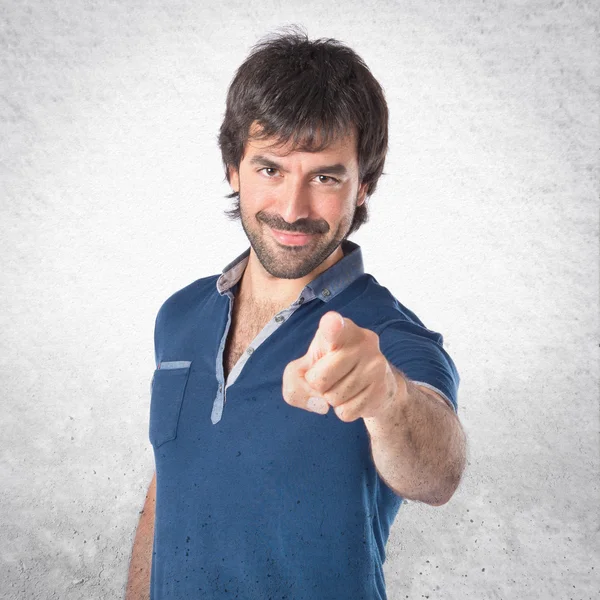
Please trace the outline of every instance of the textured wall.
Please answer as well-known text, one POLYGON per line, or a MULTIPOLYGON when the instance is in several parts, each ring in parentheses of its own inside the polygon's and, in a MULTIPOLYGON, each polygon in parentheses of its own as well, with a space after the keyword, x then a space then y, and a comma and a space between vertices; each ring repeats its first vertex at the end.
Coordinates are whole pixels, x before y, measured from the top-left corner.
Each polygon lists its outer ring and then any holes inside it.
POLYGON ((598 10, 596 2, 374 1, 318 2, 234 1, 4 2, 0 7, 1 90, 0 97, 0 362, 2 426, 0 440, 0 594, 1 598, 122 599, 134 530, 153 469, 153 457, 147 436, 154 316, 168 295, 200 277, 215 274, 248 246, 240 225, 228 222, 221 212, 230 206, 216 142, 227 86, 252 44, 280 24, 302 23, 311 37, 333 37, 348 43, 364 58, 385 89, 391 112, 390 150, 384 176, 370 201, 371 220, 352 238, 363 247, 366 268, 431 328, 441 332, 462 376, 458 412, 469 436, 469 464, 462 484, 450 503, 437 508, 411 503, 402 508, 392 530, 385 569, 390 600, 430 598, 472 599, 597 598, 599 585, 598 236, 598 10))

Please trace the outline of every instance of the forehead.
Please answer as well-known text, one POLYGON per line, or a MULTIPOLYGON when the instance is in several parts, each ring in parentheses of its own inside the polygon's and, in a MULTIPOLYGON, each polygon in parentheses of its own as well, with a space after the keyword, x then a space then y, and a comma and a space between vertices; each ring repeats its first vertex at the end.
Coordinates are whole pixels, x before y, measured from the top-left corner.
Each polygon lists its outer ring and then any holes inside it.
POLYGON ((260 131, 260 127, 253 123, 250 129, 244 158, 248 158, 255 154, 268 155, 276 157, 285 157, 295 155, 304 155, 308 157, 313 156, 318 159, 326 157, 335 157, 337 161, 349 164, 356 163, 357 159, 356 136, 355 131, 351 130, 347 132, 344 136, 339 136, 323 149, 316 152, 308 152, 302 149, 296 149, 293 144, 293 140, 290 140, 284 144, 276 137, 271 137, 263 139, 258 139, 253 136, 260 131))

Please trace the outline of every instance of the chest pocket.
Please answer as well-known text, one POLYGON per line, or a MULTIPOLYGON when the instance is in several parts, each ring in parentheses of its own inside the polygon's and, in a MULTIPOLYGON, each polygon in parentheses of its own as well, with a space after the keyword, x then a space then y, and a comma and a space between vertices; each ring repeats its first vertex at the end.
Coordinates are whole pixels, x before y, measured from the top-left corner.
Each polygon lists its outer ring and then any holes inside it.
POLYGON ((149 427, 149 438, 152 445, 157 448, 163 444, 176 438, 179 419, 181 408, 190 370, 191 361, 169 361, 159 363, 159 368, 155 370, 151 385, 151 397, 149 427))

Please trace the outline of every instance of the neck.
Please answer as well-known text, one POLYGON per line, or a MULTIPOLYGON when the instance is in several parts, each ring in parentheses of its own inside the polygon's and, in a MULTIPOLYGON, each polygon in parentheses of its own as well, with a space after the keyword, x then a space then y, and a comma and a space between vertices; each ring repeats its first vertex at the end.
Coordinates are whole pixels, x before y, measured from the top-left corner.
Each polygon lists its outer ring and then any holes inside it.
POLYGON ((323 272, 331 267, 344 256, 341 244, 326 260, 307 276, 297 279, 279 279, 269 274, 260 263, 253 249, 251 249, 248 262, 241 279, 238 294, 240 301, 250 302, 258 306, 276 307, 277 311, 287 307, 296 300, 306 285, 315 279, 323 272))

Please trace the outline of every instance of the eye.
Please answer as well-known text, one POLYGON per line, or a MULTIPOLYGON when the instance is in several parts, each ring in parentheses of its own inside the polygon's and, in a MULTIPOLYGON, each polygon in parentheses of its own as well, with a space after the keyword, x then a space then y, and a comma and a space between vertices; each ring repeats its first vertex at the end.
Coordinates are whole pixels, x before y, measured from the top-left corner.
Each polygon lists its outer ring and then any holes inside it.
POLYGON ((339 180, 334 178, 330 176, 320 175, 319 175, 316 177, 324 178, 331 181, 333 185, 339 183, 339 180))
MULTIPOLYGON (((264 167, 266 168, 259 169, 258 173, 259 172, 264 171, 276 171, 277 169, 269 167, 264 167)), ((273 178, 269 176, 268 176, 268 178, 273 178)))
MULTIPOLYGON (((315 177, 327 179, 324 183, 321 179, 321 183, 328 185, 336 185, 340 183, 340 180, 337 179, 330 176, 322 175, 318 175, 315 177)), ((266 178, 274 178, 274 176, 266 173, 269 171, 277 171, 277 169, 272 167, 263 167, 256 172, 265 172, 266 178)))

